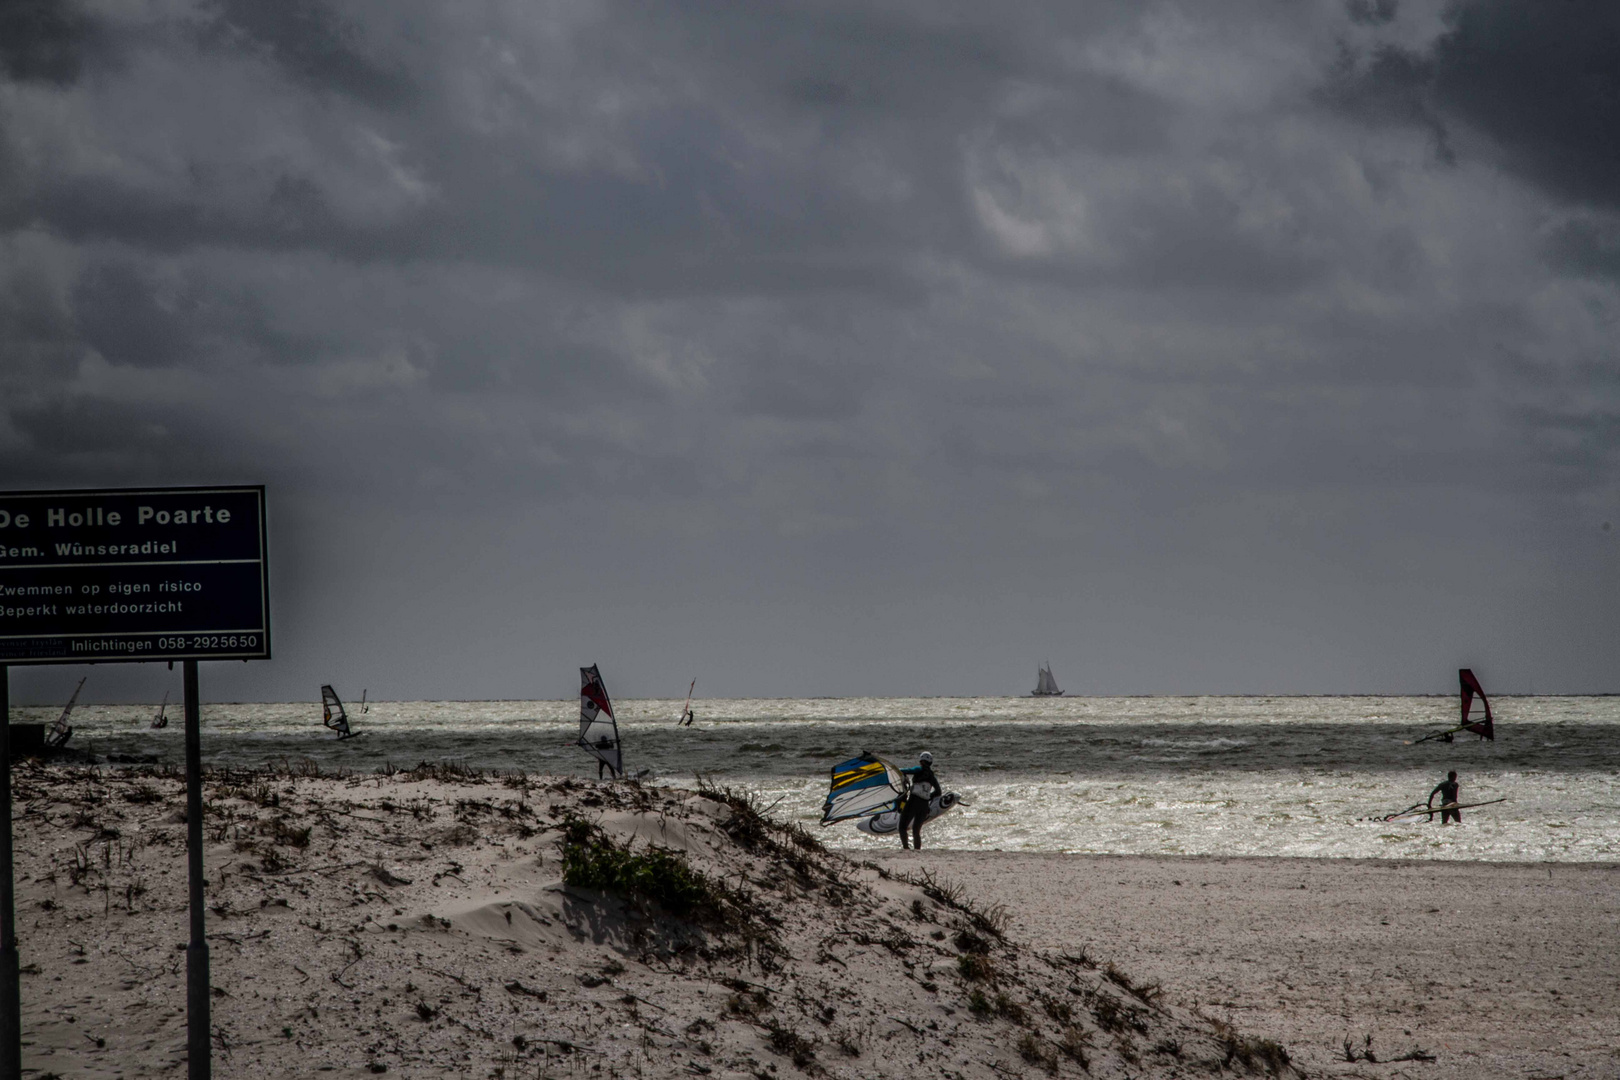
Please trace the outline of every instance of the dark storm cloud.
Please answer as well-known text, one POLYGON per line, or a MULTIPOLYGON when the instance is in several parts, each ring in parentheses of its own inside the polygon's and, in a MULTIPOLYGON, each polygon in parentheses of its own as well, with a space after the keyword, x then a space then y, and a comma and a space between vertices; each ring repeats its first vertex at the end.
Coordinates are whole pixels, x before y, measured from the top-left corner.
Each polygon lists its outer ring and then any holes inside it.
POLYGON ((1442 133, 1453 125, 1484 136, 1507 166, 1565 199, 1620 210, 1620 8, 1606 0, 1560 0, 1554 3, 1521 3, 1514 0, 1464 0, 1447 14, 1447 29, 1424 51, 1381 44, 1332 86, 1330 96, 1362 118, 1396 123, 1421 123, 1442 133))
POLYGON ((1565 45, 1563 16, 1468 5, 1439 22, 1433 0, 1050 5, 1009 11, 972 4, 324 4, 201 0, 164 7, 103 3, 60 79, 6 61, 0 130, 0 461, 14 485, 263 480, 271 484, 285 659, 239 684, 244 695, 308 690, 310 664, 371 663, 404 694, 566 694, 556 658, 615 653, 652 682, 696 664, 737 693, 1016 690, 1030 654, 1084 653, 1092 690, 1428 688, 1436 658, 1413 642, 1454 640, 1461 620, 1494 647, 1594 684, 1613 619, 1578 640, 1532 638, 1543 580, 1612 582, 1599 563, 1558 564, 1549 542, 1620 496, 1611 441, 1620 389, 1601 378, 1619 309, 1600 148, 1574 146, 1602 110, 1497 100, 1572 56, 1601 60, 1600 44, 1565 45), (1591 208, 1549 217, 1549 198, 1499 178, 1504 167, 1591 208))
POLYGON ((274 3, 260 3, 255 0, 212 0, 202 8, 208 19, 201 34, 205 47, 238 48, 263 55, 297 79, 319 89, 345 93, 380 108, 398 108, 410 102, 414 89, 404 70, 376 60, 366 52, 361 29, 321 0, 280 0, 274 3))
POLYGON ((71 84, 79 77, 96 40, 96 26, 73 0, 8 0, 0 9, 0 68, 12 79, 24 82, 42 82, 60 85, 71 84))

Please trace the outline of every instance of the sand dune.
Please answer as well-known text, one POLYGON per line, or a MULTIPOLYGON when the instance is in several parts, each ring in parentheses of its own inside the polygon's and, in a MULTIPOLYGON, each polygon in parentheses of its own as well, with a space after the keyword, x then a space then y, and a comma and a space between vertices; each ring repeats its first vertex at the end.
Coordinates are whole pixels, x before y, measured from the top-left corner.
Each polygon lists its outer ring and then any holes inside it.
MULTIPOLYGON (((703 793, 427 769, 390 775, 214 773, 205 790, 216 1075, 238 1077, 372 1076, 560 1077, 1007 1076, 1178 1076, 1289 1071, 1281 1045, 1251 1038, 1107 964, 1109 942, 1093 934, 1085 952, 1058 940, 1035 947, 1015 928, 1040 924, 972 899, 923 861, 898 872, 824 851, 808 833, 763 821, 741 800, 703 793)), ((185 836, 178 777, 80 768, 21 766, 16 775, 19 940, 24 964, 24 1062, 36 1077, 173 1077, 184 1059, 185 836)))

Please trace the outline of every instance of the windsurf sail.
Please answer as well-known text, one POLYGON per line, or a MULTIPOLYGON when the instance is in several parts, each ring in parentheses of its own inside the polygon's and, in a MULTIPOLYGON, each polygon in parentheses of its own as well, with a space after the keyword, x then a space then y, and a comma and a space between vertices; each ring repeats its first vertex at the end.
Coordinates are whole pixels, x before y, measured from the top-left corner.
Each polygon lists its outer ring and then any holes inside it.
POLYGON ((1419 743, 1436 739, 1451 742, 1456 732, 1467 731, 1477 734, 1483 739, 1494 741, 1494 724, 1489 702, 1478 680, 1470 669, 1459 669, 1461 722, 1456 726, 1426 735, 1414 741, 1419 743))
POLYGON ((87 677, 83 677, 75 689, 64 709, 46 736, 46 745, 51 749, 59 749, 67 742, 73 733, 73 729, 68 722, 87 677))
POLYGON ((159 713, 154 715, 151 725, 152 729, 159 729, 166 728, 168 724, 166 716, 166 703, 170 692, 166 691, 161 705, 159 713))
POLYGON ((351 730, 343 703, 330 684, 322 684, 321 689, 323 708, 323 724, 329 729, 335 731, 340 739, 349 738, 354 734, 351 730))
POLYGON ((824 806, 822 825, 898 810, 899 803, 906 793, 907 781, 896 767, 876 755, 863 751, 861 755, 843 762, 831 768, 831 784, 824 806))
POLYGON ((691 683, 687 697, 680 717, 678 721, 678 726, 691 726, 694 716, 691 707, 691 703, 693 692, 695 688, 695 677, 691 683))
POLYGON ((1059 696, 1064 693, 1058 686, 1052 673, 1049 662, 1038 668, 1037 688, 1032 692, 1032 696, 1059 696))
POLYGON ((598 759, 617 777, 623 773, 622 752, 619 735, 609 696, 597 667, 593 665, 580 668, 581 681, 580 696, 580 729, 578 744, 598 759))
POLYGON ((363 689, 361 706, 362 705, 362 714, 369 712, 369 705, 366 700, 368 691, 367 689, 363 689))
POLYGON ((1479 682, 1470 669, 1459 669, 1461 720, 1458 730, 1466 730, 1477 734, 1482 738, 1494 741, 1494 725, 1489 702, 1479 682))
POLYGON ((1444 811, 1457 811, 1506 802, 1505 797, 1463 804, 1454 803, 1431 806, 1420 803, 1402 811, 1370 820, 1390 822, 1423 816, 1431 817, 1444 811))

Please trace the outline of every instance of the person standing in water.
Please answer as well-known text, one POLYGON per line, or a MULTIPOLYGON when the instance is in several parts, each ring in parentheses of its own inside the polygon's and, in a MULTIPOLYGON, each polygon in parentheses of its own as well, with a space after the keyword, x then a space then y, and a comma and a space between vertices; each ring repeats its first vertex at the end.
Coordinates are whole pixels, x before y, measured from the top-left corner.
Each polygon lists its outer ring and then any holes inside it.
POLYGON ((942 788, 932 769, 933 754, 924 750, 919 756, 919 765, 902 771, 911 781, 908 793, 902 805, 899 830, 903 848, 921 848, 920 835, 921 829, 930 811, 930 800, 942 793, 942 788), (912 832, 908 840, 908 827, 912 832))
POLYGON ((1448 772, 1447 779, 1438 784, 1430 793, 1427 805, 1432 808, 1435 795, 1439 794, 1442 799, 1441 824, 1446 825, 1453 821, 1461 823, 1460 809, 1444 809, 1445 805, 1459 803, 1460 786, 1457 780, 1457 774, 1454 770, 1448 772))

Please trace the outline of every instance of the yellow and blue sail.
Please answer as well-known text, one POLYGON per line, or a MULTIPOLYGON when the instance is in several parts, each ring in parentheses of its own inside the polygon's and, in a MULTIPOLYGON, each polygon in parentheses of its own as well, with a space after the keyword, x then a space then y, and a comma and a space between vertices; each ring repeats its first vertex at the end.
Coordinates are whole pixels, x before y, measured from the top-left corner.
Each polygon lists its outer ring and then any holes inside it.
POLYGON ((839 821, 875 815, 896 809, 906 789, 905 779, 895 767, 880 757, 864 752, 859 756, 842 762, 831 769, 831 784, 825 803, 821 824, 826 825, 839 821))

